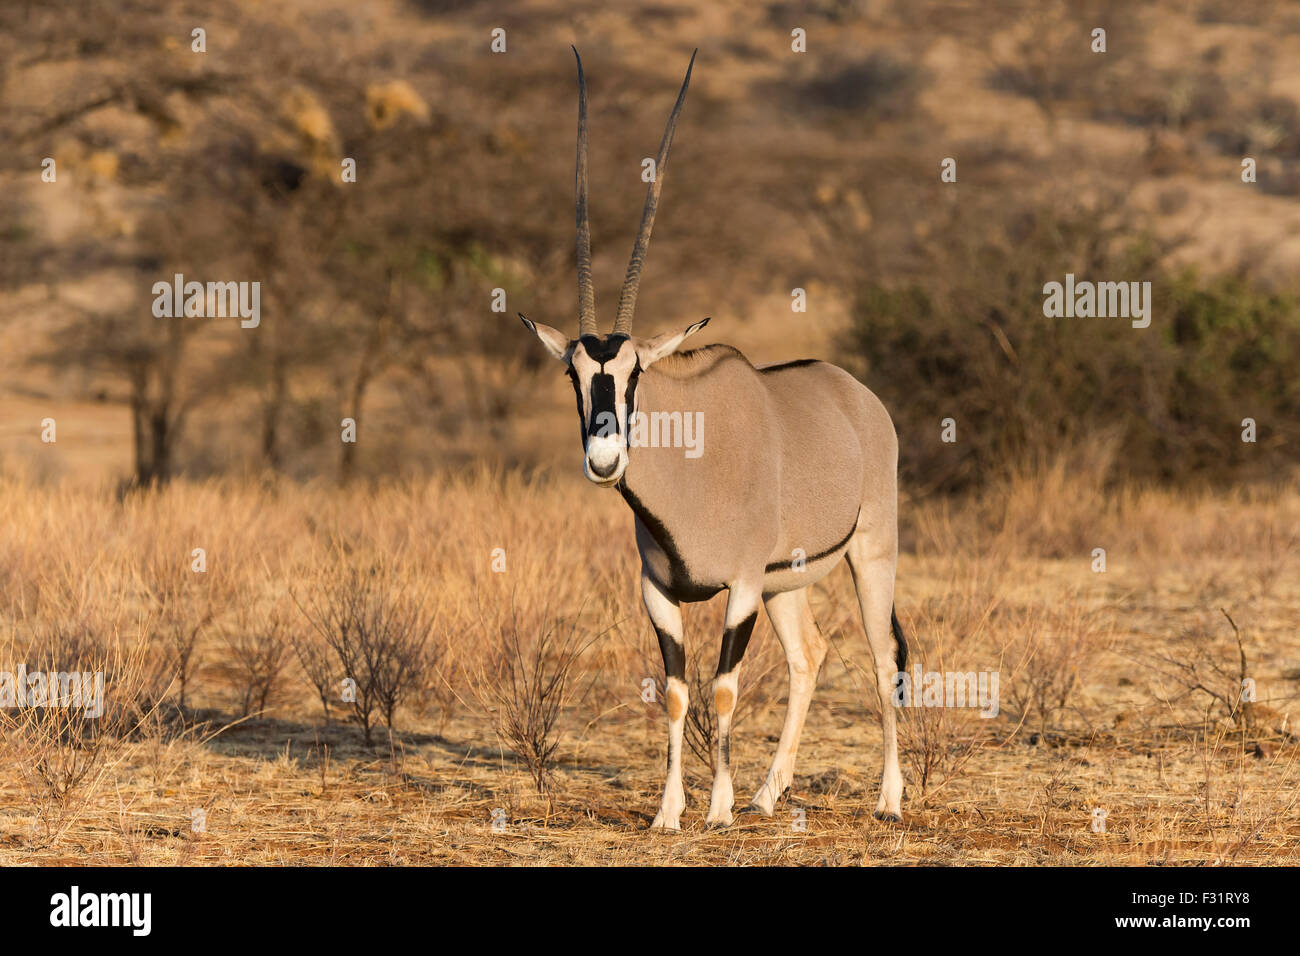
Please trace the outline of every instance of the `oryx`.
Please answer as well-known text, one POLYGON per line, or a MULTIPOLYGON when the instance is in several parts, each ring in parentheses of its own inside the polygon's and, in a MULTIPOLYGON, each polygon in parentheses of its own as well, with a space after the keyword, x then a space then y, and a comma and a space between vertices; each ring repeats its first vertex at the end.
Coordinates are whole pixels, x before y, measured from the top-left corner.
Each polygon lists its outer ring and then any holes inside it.
POLYGON ((553 355, 565 363, 576 394, 585 454, 584 475, 597 486, 617 488, 634 513, 643 598, 664 658, 669 735, 667 780, 654 828, 678 829, 684 804, 681 752, 688 700, 680 603, 706 600, 726 588, 728 595, 720 657, 713 685, 719 739, 707 825, 732 822, 733 792, 729 764, 731 721, 737 697, 738 671, 762 601, 786 655, 790 679, 787 714, 774 761, 751 806, 767 816, 790 785, 801 731, 828 644, 811 614, 808 589, 847 557, 873 658, 882 716, 884 767, 876 817, 898 821, 903 787, 896 740, 895 676, 906 667, 906 644, 893 609, 897 545, 897 437, 889 415, 876 396, 841 368, 813 359, 756 368, 736 349, 721 344, 679 353, 681 342, 709 321, 646 339, 630 336, 633 310, 675 126, 689 85, 693 55, 662 140, 611 334, 597 332, 587 206, 587 92, 580 56, 576 188, 579 332, 573 340, 554 328, 519 317, 553 355), (676 413, 707 425, 707 440, 698 456, 635 439, 648 420, 676 413))

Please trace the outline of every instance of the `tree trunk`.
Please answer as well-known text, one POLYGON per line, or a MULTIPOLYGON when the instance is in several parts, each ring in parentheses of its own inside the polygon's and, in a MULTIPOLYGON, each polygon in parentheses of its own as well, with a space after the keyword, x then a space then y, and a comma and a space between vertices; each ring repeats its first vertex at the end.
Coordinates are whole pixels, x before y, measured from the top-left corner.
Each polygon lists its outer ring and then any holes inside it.
POLYGON ((282 463, 281 451, 279 442, 280 426, 287 394, 287 363, 283 354, 277 354, 272 362, 271 371, 270 393, 264 401, 262 423, 262 452, 265 463, 274 471, 279 471, 282 463))

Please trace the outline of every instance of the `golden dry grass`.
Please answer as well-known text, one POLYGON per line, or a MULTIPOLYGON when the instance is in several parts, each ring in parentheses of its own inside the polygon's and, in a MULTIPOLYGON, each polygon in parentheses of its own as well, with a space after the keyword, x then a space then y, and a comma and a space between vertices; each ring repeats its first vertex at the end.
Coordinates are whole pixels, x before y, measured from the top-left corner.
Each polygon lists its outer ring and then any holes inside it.
MULTIPOLYGON (((742 814, 728 831, 703 831, 709 767, 688 751, 686 831, 677 836, 646 832, 662 783, 665 725, 660 705, 641 701, 642 681, 662 673, 654 638, 639 603, 631 517, 618 499, 567 479, 484 473, 381 488, 177 482, 157 493, 126 495, 7 479, 0 484, 0 670, 37 662, 84 668, 106 661, 109 700, 134 716, 105 727, 90 772, 64 795, 53 792, 36 769, 77 749, 4 710, 0 864, 718 864, 889 863, 1006 864, 1285 863, 1297 859, 1297 745, 1291 726, 1300 672, 1300 495, 1294 486, 1226 494, 1101 490, 1105 468, 1083 457, 1021 472, 977 501, 904 504, 905 546, 898 577, 898 612, 926 669, 999 671, 1001 713, 989 721, 955 708, 904 713, 905 822, 899 827, 872 819, 881 755, 868 653, 844 568, 815 589, 814 610, 833 644, 805 730, 794 789, 770 821, 742 814), (230 648, 276 614, 290 636, 313 641, 304 608, 337 588, 342 567, 381 567, 385 592, 422 602, 433 623, 429 677, 370 749, 336 703, 326 725, 318 697, 291 651, 263 714, 239 718, 245 688, 230 648), (561 718, 552 792, 539 796, 523 765, 503 744, 485 681, 500 673, 503 632, 532 642, 558 620, 587 643, 561 718), (1191 666, 1208 689, 1234 694, 1239 652, 1223 608, 1239 625, 1259 700, 1240 721, 1203 691, 1189 690, 1191 666), (183 711, 179 713, 172 624, 198 628, 183 711), (1095 547, 1106 548, 1107 572, 1091 571, 1095 547), (206 572, 191 572, 193 548, 206 550, 206 572), (1105 833, 1090 828, 1094 808, 1107 811, 1105 833), (193 810, 207 814, 203 833, 191 829, 193 810), (493 571, 495 549, 504 548, 505 571, 493 571)), ((757 787, 772 755, 784 708, 783 659, 764 620, 745 662, 733 756, 739 804, 757 787)), ((707 673, 717 653, 721 600, 686 608, 688 654, 707 673)))

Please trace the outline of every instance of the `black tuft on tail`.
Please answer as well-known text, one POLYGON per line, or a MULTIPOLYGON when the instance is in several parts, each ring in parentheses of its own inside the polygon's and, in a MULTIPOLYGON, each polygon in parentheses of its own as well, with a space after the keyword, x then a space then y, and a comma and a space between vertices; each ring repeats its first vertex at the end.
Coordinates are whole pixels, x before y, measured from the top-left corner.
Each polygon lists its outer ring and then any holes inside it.
POLYGON ((898 671, 902 672, 906 670, 908 655, 908 649, 906 640, 894 609, 891 607, 891 627, 897 646, 896 662, 898 671))

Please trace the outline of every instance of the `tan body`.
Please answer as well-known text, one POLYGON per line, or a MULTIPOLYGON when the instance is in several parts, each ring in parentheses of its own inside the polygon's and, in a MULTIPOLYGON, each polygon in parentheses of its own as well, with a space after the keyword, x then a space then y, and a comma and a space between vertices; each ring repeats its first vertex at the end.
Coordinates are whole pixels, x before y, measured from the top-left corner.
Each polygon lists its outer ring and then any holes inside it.
POLYGON ((896 526, 896 434, 886 410, 875 396, 848 373, 824 362, 796 363, 759 369, 729 346, 715 346, 663 358, 641 376, 637 391, 639 412, 700 413, 705 427, 703 455, 692 460, 674 448, 633 448, 620 488, 638 513, 664 517, 670 537, 660 542, 652 531, 656 521, 638 519, 638 547, 651 576, 678 600, 700 600, 738 583, 758 583, 764 595, 799 589, 818 581, 842 558, 854 531, 875 525, 891 540, 896 526), (802 558, 802 570, 791 569, 802 558))

